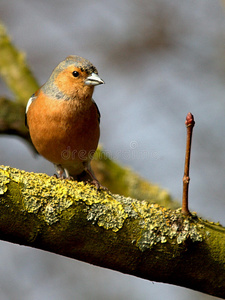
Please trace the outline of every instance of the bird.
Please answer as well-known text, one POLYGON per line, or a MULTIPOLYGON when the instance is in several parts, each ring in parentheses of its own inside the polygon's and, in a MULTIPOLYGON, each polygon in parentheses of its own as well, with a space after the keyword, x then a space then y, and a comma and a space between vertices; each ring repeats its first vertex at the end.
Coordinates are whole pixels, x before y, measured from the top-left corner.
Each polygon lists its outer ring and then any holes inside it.
POLYGON ((91 178, 93 183, 97 189, 107 189, 99 183, 92 170, 90 164, 98 145, 100 134, 100 113, 97 105, 92 97, 94 91, 94 87, 105 83, 99 76, 96 67, 88 60, 82 57, 75 55, 70 55, 55 68, 49 78, 29 99, 26 107, 25 118, 25 123, 28 128, 33 145, 39 154, 49 161, 53 163, 56 169, 56 177, 62 179, 75 179, 85 171, 91 178))

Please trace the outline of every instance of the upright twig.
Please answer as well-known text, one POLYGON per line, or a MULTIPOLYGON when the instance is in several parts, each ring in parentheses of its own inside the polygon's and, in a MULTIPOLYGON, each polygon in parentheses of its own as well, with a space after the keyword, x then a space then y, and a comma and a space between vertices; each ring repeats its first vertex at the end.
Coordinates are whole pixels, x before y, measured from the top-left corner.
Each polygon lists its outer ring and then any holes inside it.
POLYGON ((192 135, 194 124, 195 126, 194 116, 189 112, 187 115, 186 119, 185 124, 187 128, 187 137, 186 146, 185 163, 184 167, 183 186, 183 190, 182 209, 182 213, 185 215, 189 215, 190 213, 188 207, 188 190, 190 178, 189 175, 190 159, 191 149, 192 135))

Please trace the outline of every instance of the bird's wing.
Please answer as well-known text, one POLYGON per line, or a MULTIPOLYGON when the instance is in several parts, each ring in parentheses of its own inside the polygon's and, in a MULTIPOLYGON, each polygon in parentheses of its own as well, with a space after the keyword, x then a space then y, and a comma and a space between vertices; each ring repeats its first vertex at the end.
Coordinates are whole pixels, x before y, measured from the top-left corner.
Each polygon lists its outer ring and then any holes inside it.
POLYGON ((93 102, 96 107, 98 115, 98 121, 100 125, 100 121, 101 115, 99 109, 95 101, 92 99, 93 102))
POLYGON ((25 115, 25 125, 28 129, 27 118, 27 113, 30 106, 32 102, 36 99, 36 96, 37 95, 33 94, 28 101, 26 108, 25 115))

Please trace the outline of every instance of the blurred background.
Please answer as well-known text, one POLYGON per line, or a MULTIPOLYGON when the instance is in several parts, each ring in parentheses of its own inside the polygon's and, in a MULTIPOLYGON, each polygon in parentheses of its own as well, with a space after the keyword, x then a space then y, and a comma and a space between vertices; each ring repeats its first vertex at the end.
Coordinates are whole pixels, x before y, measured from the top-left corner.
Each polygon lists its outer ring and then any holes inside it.
MULTIPOLYGON (((102 115, 101 124, 101 143, 109 155, 124 166, 128 166, 145 178, 165 188, 177 199, 181 199, 186 133, 184 122, 187 114, 190 110, 195 117, 196 125, 194 129, 190 177, 190 208, 205 218, 225 224, 224 212, 225 206, 224 191, 225 169, 225 120, 224 116, 225 74, 225 29, 224 6, 220 0, 181 1, 177 0, 109 0, 85 1, 31 0, 0 0, 0 18, 6 26, 16 46, 26 53, 28 64, 41 85, 45 82, 56 65, 70 54, 76 54, 87 58, 95 65, 106 84, 95 89, 94 98, 98 105, 102 115)), ((45 252, 0 241, 0 299, 47 300, 74 299, 78 300, 89 299, 155 299, 212 299, 212 297, 186 289, 164 284, 151 282, 45 252)), ((29 171, 42 172, 52 175, 54 171, 53 166, 41 157, 35 158, 26 145, 18 138, 0 136, 0 163, 29 171)), ((0 78, 0 95, 13 97, 0 78)))

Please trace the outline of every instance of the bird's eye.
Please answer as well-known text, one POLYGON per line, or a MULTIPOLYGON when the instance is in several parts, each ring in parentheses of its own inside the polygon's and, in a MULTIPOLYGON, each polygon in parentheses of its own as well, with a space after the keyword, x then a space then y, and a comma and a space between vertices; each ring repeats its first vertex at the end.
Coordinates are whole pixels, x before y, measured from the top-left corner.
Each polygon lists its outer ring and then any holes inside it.
POLYGON ((79 72, 75 71, 74 70, 72 74, 74 77, 78 77, 79 76, 79 72))

